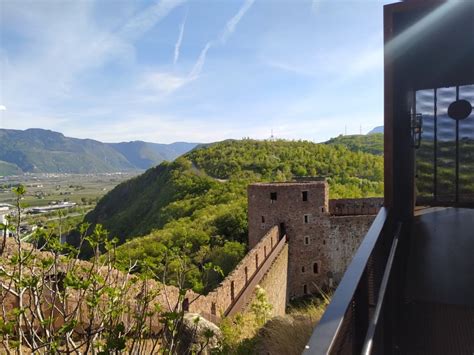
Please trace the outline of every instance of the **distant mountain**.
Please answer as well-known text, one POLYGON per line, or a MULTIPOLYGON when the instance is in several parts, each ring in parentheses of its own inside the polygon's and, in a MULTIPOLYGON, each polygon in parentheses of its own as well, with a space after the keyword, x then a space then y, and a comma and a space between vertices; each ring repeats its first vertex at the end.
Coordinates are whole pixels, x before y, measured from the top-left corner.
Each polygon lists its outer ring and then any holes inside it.
POLYGON ((384 133, 384 126, 378 126, 374 128, 369 132, 367 133, 368 135, 373 134, 380 133, 384 133))
POLYGON ((104 143, 89 139, 81 139, 66 137, 62 134, 54 131, 40 129, 14 130, 0 129, 0 175, 10 175, 29 172, 36 173, 44 172, 49 173, 98 173, 139 170, 147 169, 160 163, 165 160, 173 160, 177 157, 194 148, 198 144, 181 142, 169 144, 158 144, 139 141, 118 143, 104 143))
POLYGON ((171 161, 183 154, 191 150, 198 145, 194 143, 178 142, 170 144, 165 144, 151 143, 140 141, 131 141, 133 142, 110 143, 110 145, 128 159, 132 164, 140 169, 148 169, 149 167, 154 166, 166 160, 171 161))

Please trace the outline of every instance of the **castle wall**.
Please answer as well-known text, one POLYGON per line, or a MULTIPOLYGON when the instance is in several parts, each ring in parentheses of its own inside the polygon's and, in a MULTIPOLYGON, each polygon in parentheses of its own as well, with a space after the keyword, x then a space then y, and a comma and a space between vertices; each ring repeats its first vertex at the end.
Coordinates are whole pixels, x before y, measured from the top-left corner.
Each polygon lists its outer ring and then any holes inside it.
POLYGON ((321 288, 335 285, 339 281, 370 226, 383 201, 379 199, 358 199, 328 200, 328 184, 324 181, 257 184, 250 185, 248 189, 249 209, 249 240, 250 246, 255 245, 261 236, 271 226, 279 226, 282 222, 288 239, 289 252, 288 260, 288 294, 289 298, 297 297, 316 292, 321 288), (303 201, 302 191, 306 191, 306 201, 303 201), (271 193, 276 194, 276 201, 271 198, 271 193), (343 212, 350 215, 341 215, 343 212))
POLYGON ((350 215, 370 215, 377 214, 380 209, 383 205, 384 199, 382 198, 361 198, 357 199, 335 199, 329 200, 329 211, 331 215, 339 215, 343 216, 350 215))
MULTIPOLYGON (((278 243, 280 239, 280 235, 278 227, 274 226, 269 231, 268 229, 263 237, 247 254, 230 274, 223 280, 219 286, 207 295, 199 297, 195 302, 191 303, 190 307, 190 311, 199 313, 210 318, 221 317, 228 308, 236 301, 240 294, 245 288, 262 265, 267 257, 278 243)), ((286 287, 286 279, 283 286, 278 283, 275 287, 286 287)))
MULTIPOLYGON (((287 302, 287 291, 288 269, 288 245, 285 246, 277 258, 273 263, 270 269, 259 284, 266 292, 266 295, 269 303, 273 306, 272 311, 272 316, 282 316, 285 314, 287 302)), ((253 303, 254 296, 248 305, 249 306, 253 303)))
POLYGON ((332 273, 333 280, 337 283, 341 280, 344 273, 352 260, 353 257, 370 227, 375 219, 375 215, 358 215, 356 216, 330 216, 330 224, 329 237, 324 251, 327 256, 328 268, 332 273))

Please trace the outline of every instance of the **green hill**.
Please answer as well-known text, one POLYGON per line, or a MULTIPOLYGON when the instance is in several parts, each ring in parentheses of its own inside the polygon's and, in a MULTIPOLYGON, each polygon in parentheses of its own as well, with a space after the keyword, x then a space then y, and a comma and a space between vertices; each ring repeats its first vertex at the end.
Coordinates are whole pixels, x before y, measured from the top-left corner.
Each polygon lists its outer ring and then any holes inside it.
POLYGON ((2 161, 0 161, 0 176, 19 175, 23 173, 23 171, 16 165, 8 162, 2 161))
POLYGON ((79 139, 67 137, 60 133, 52 131, 40 129, 14 130, 0 129, 0 160, 6 163, 0 165, 0 175, 9 175, 23 173, 99 173, 144 170, 156 165, 165 160, 172 160, 193 148, 198 144, 181 142, 170 144, 158 144, 138 141, 119 143, 104 143, 89 139, 79 139))
POLYGON ((357 151, 369 153, 379 155, 383 155, 384 147, 383 137, 383 133, 373 133, 366 135, 348 135, 346 136, 340 135, 337 137, 331 139, 324 143, 331 145, 342 145, 346 147, 352 151, 357 151))
MULTIPOLYGON (((162 272, 163 262, 169 250, 176 248, 187 256, 189 264, 197 266, 195 270, 187 275, 188 282, 199 289, 209 275, 203 272, 203 265, 210 261, 223 268, 224 273, 231 271, 245 253, 247 242, 247 211, 246 188, 249 183, 259 181, 279 181, 290 180, 295 176, 325 176, 329 178, 332 197, 350 197, 381 196, 383 191, 383 168, 382 157, 360 152, 353 152, 340 145, 334 146, 301 141, 265 141, 244 140, 221 142, 194 150, 171 163, 164 163, 133 179, 119 185, 100 200, 96 208, 86 216, 86 220, 92 223, 102 223, 121 243, 130 240, 118 248, 118 253, 125 266, 132 260, 139 260, 153 266, 157 272, 162 272)), ((219 281, 219 276, 214 274, 210 279, 212 285, 219 281)))

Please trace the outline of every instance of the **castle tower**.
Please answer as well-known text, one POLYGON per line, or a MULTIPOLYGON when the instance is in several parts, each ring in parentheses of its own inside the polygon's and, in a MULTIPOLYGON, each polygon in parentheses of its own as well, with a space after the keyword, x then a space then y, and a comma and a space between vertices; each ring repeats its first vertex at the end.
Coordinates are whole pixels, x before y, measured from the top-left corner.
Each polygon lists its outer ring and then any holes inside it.
POLYGON ((324 266, 323 254, 321 247, 325 241, 326 235, 329 228, 329 214, 328 185, 326 179, 321 179, 314 181, 302 181, 283 183, 260 183, 248 185, 248 200, 249 244, 250 248, 256 245, 269 229, 276 225, 280 227, 281 232, 286 233, 289 245, 288 276, 288 289, 290 297, 300 296, 318 291, 316 285, 328 284, 327 270, 324 266))

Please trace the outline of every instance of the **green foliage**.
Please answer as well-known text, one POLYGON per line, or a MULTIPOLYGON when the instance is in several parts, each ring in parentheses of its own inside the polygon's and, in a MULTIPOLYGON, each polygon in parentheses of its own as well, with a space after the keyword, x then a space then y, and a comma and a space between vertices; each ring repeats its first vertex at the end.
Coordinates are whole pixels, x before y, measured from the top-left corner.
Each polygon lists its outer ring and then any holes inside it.
POLYGON ((375 134, 361 135, 350 135, 346 136, 340 135, 338 137, 330 139, 326 144, 333 145, 342 145, 348 148, 349 150, 357 152, 359 151, 373 154, 378 155, 383 155, 384 149, 383 133, 373 133, 375 134))
POLYGON ((247 238, 247 184, 260 181, 284 181, 300 175, 325 176, 329 178, 331 198, 379 196, 383 194, 383 157, 361 152, 354 152, 340 145, 317 144, 305 141, 259 141, 246 139, 239 141, 227 141, 210 145, 194 150, 171 163, 166 162, 149 170, 142 175, 121 184, 101 199, 95 209, 87 215, 86 220, 91 223, 102 223, 118 240, 117 256, 121 265, 125 268, 139 260, 135 271, 142 272, 142 265, 146 265, 157 275, 162 275, 165 271, 173 273, 173 263, 165 269, 165 261, 171 250, 177 249, 186 255, 187 262, 195 266, 186 276, 187 286, 205 292, 219 283, 223 276, 218 273, 203 269, 208 262, 219 267, 225 275, 233 269, 246 252, 247 238))
POLYGON ((259 326, 263 326, 266 322, 271 316, 272 306, 268 301, 266 293, 264 289, 257 285, 255 292, 255 299, 251 306, 251 311, 252 311, 259 326))
MULTIPOLYGON (((188 289, 184 286, 184 276, 195 267, 187 262, 189 250, 185 249, 183 255, 178 247, 168 250, 165 267, 174 268, 173 273, 177 278, 175 283, 178 287, 176 297, 166 297, 165 305, 160 298, 162 286, 148 278, 154 273, 143 264, 143 273, 138 277, 130 275, 130 269, 118 271, 115 252, 116 239, 109 239, 107 231, 98 223, 93 229, 86 225, 78 227, 81 233, 80 244, 87 240, 94 255, 89 262, 77 262, 79 249, 60 242, 61 234, 55 236, 51 230, 38 229, 30 239, 31 244, 22 242, 24 236, 19 229, 9 241, 10 247, 7 252, 2 248, 0 256, 0 353, 34 353, 57 354, 86 353, 103 354, 142 353, 146 347, 152 353, 176 354, 181 347, 185 310, 183 305, 188 289), (152 330, 150 325, 158 322, 162 325, 152 330)), ((18 201, 27 191, 20 185, 14 189, 17 196, 17 213, 13 218, 14 224, 20 225, 22 209, 18 201)), ((201 347, 203 351, 209 344, 209 339, 215 335, 208 331, 203 334, 206 341, 201 347)), ((219 272, 220 268, 207 262, 203 268, 207 271, 219 272)), ((184 353, 188 353, 187 345, 183 344, 184 353)))

